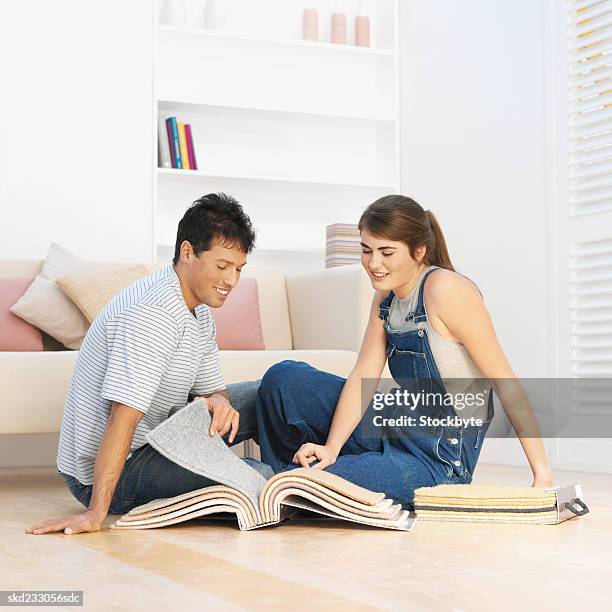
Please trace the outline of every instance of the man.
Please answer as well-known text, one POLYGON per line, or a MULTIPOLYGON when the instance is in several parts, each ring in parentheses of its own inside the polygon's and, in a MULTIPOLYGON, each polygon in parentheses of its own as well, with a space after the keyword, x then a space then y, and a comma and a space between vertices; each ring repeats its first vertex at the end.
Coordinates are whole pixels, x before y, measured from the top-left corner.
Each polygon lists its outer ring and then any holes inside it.
MULTIPOLYGON (((216 483, 170 461, 146 443, 146 435, 172 413, 185 405, 191 396, 204 396, 212 418, 210 435, 221 434, 231 444, 256 436, 255 395, 258 383, 243 383, 226 388, 220 368, 215 326, 208 307, 221 307, 238 281, 247 256, 253 249, 255 236, 250 220, 238 202, 224 194, 209 194, 194 202, 179 223, 173 262, 152 275, 130 285, 111 300, 93 323, 81 347, 65 405, 57 461, 58 470, 73 494, 88 509, 83 513, 44 522, 27 528, 25 533, 40 534, 59 531, 69 534, 98 531, 108 513, 123 514, 136 506, 154 499, 171 497, 216 483)), ((266 477, 273 474, 264 464, 255 465, 266 477)))

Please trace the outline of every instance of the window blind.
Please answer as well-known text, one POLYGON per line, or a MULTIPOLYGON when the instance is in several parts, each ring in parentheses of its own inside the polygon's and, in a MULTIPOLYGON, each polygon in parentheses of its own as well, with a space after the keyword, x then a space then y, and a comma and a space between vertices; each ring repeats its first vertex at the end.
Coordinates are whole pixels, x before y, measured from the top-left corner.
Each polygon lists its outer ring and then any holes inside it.
POLYGON ((571 297, 571 368, 572 376, 589 377, 612 376, 612 239, 573 244, 572 248, 570 269, 571 273, 570 293, 571 297))
POLYGON ((612 0, 567 0, 567 30, 569 121, 568 139, 570 215, 579 215, 612 210, 612 0))

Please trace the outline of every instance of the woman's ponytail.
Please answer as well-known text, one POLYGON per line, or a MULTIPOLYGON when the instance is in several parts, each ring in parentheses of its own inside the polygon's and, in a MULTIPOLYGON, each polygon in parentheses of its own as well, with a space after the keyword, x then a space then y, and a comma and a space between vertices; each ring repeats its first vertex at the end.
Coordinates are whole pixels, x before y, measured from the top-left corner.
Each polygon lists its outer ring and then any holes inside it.
POLYGON ((435 265, 455 272, 455 270, 451 261, 444 236, 440 226, 435 216, 429 209, 425 211, 430 226, 433 239, 432 242, 432 248, 428 250, 426 257, 430 265, 435 265))

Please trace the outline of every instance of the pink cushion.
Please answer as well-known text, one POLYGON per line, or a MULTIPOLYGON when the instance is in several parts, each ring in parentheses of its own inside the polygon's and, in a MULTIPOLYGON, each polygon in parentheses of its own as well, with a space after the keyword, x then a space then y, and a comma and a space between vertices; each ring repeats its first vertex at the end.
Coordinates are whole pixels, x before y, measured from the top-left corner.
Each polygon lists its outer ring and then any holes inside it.
POLYGON ((43 344, 41 332, 35 327, 9 311, 10 307, 18 301, 32 282, 33 278, 0 278, 0 351, 43 351, 43 344))
POLYGON ((260 317, 258 288, 256 279, 244 277, 230 293, 222 307, 210 309, 216 324, 217 334, 217 342, 219 349, 228 350, 264 350, 265 346, 260 317))

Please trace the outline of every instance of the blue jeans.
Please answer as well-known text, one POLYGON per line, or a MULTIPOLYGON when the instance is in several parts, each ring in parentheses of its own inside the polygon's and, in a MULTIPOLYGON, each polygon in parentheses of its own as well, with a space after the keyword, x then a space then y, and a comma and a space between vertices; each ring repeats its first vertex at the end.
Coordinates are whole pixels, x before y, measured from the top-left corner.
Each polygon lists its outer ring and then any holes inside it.
MULTIPOLYGON (((156 499, 173 497, 194 490, 214 485, 218 483, 184 468, 166 458, 147 443, 135 451, 126 462, 116 487, 109 509, 109 514, 125 514, 135 507, 156 499)), ((227 386, 231 404, 240 414, 240 423, 239 430, 232 445, 250 439, 258 440, 255 402, 259 381, 252 381, 227 386)), ((93 485, 84 485, 72 476, 59 472, 73 495, 83 506, 88 507, 91 501, 93 485)), ((269 466, 252 459, 243 459, 266 478, 270 478, 274 474, 269 466)))
MULTIPOLYGON (((284 361, 271 367, 263 377, 257 395, 257 417, 262 461, 271 466, 275 473, 300 467, 292 462, 293 455, 304 442, 325 445, 334 411, 345 382, 344 378, 318 370, 304 362, 284 361)), ((324 469, 363 487, 383 494, 410 509, 416 488, 436 485, 444 483, 463 484, 471 482, 471 472, 467 470, 460 474, 450 469, 448 460, 438 453, 443 430, 411 440, 399 437, 394 440, 381 432, 377 438, 363 427, 365 417, 343 446, 335 463, 324 469)), ((474 464, 480 449, 467 447, 460 449, 465 464, 474 464)))

